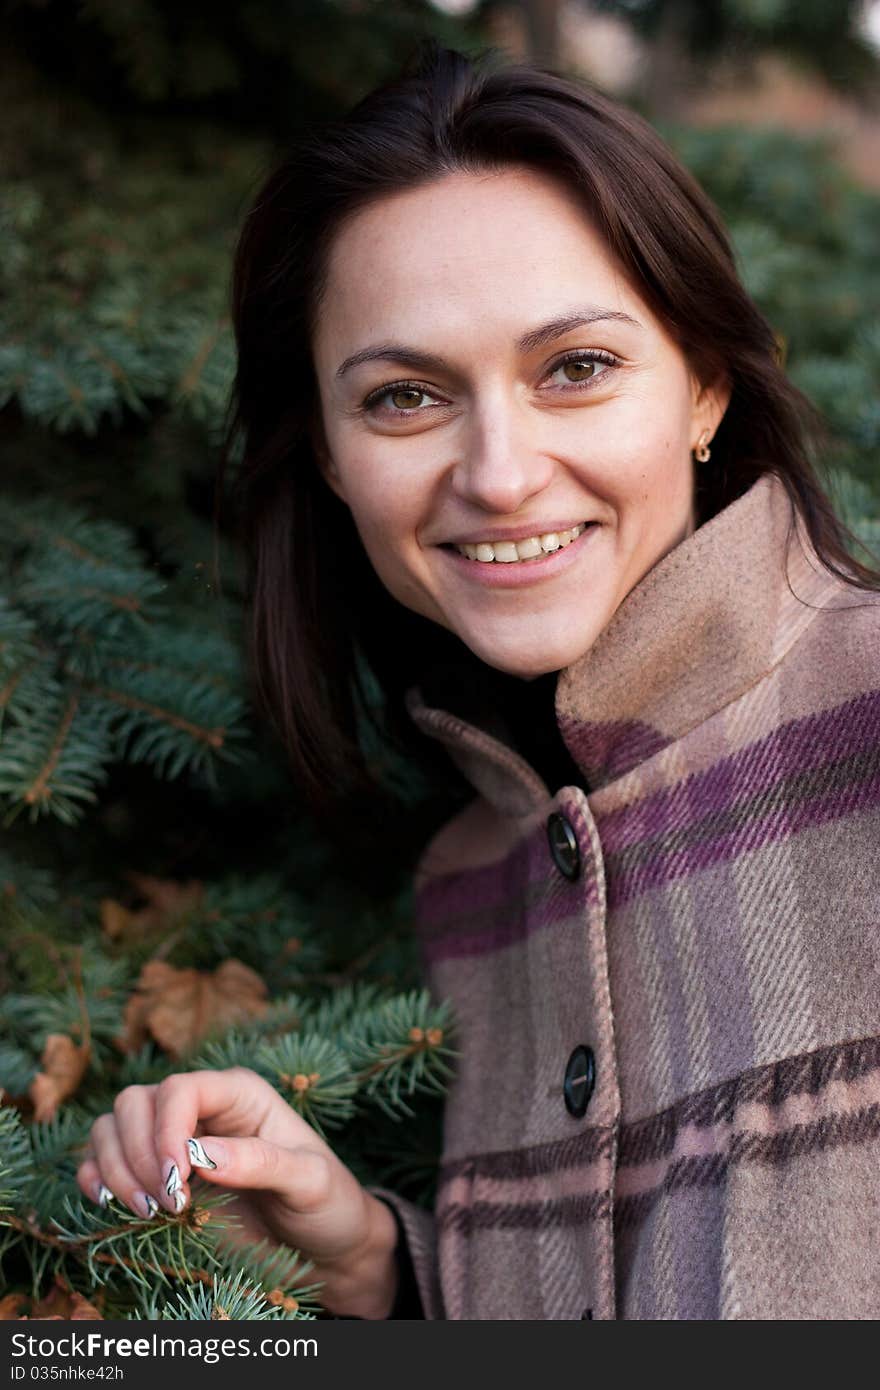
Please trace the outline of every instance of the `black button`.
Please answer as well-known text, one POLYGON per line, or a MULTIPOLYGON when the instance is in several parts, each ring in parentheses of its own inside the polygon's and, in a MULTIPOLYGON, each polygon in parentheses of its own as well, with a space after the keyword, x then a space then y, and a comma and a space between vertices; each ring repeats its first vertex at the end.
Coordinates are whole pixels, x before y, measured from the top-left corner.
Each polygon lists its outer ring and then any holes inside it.
POLYGON ((577 838, 573 829, 566 817, 559 813, 552 813, 548 819, 547 832, 551 852, 555 865, 564 876, 574 881, 580 873, 580 854, 577 838))
POLYGON ((566 1067, 563 1088, 565 1104, 570 1114, 577 1118, 582 1117, 585 1113, 595 1085, 595 1057, 591 1048, 580 1044, 572 1052, 566 1067))

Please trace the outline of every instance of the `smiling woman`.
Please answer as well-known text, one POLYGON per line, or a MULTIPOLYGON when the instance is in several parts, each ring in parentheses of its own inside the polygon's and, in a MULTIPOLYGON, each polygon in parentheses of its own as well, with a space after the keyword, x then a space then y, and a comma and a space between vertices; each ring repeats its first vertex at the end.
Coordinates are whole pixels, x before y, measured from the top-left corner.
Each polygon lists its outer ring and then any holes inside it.
POLYGON ((232 302, 239 358, 226 452, 242 443, 239 494, 250 563, 253 689, 317 815, 342 810, 373 781, 360 740, 364 716, 421 765, 454 769, 468 801, 426 846, 416 877, 416 924, 429 987, 455 1006, 461 1062, 448 1096, 436 1211, 372 1188, 333 1311, 405 1317, 407 1297, 429 1318, 771 1318, 880 1316, 880 889, 876 876, 880 799, 880 576, 856 560, 815 469, 823 423, 780 368, 773 331, 740 284, 729 239, 714 206, 647 123, 585 84, 533 66, 467 58, 430 42, 411 69, 302 141, 259 190, 238 242, 232 302), (380 715, 367 695, 367 673, 385 697, 380 715), (388 1272, 395 1239, 402 1275, 388 1272))

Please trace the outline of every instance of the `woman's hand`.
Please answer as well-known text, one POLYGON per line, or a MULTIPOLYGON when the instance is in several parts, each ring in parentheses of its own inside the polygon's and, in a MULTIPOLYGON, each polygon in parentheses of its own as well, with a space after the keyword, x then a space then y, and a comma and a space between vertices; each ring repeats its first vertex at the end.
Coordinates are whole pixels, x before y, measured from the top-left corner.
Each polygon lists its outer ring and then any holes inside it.
POLYGON ((307 1277, 324 1283, 317 1297, 331 1313, 370 1318, 387 1318, 396 1294, 396 1221, 387 1206, 368 1192, 321 1138, 261 1076, 245 1067, 172 1074, 158 1084, 128 1086, 116 1098, 112 1112, 100 1115, 91 1128, 90 1152, 77 1171, 77 1181, 85 1195, 104 1204, 111 1194, 142 1217, 153 1216, 162 1207, 171 1212, 181 1212, 189 1199, 187 1182, 194 1167, 207 1182, 237 1194, 222 1210, 234 1213, 238 1221, 222 1238, 234 1248, 268 1238, 296 1249, 316 1267, 307 1277))

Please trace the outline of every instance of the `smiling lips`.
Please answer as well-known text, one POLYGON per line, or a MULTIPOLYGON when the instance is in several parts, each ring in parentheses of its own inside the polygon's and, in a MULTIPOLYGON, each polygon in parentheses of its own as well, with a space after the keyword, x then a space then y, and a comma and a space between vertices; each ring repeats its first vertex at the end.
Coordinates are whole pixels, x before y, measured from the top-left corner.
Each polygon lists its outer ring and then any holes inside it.
POLYGON ((450 543, 440 547, 440 553, 445 555, 462 577, 486 588, 507 590, 536 584, 556 577, 577 563, 582 550, 603 528, 599 523, 591 521, 577 525, 568 531, 560 530, 521 540, 499 540, 474 543, 450 543))
POLYGON ((567 530, 550 532, 515 541, 482 542, 475 544, 457 544, 454 548, 467 558, 484 563, 498 562, 507 563, 532 560, 568 546, 573 541, 585 530, 588 523, 584 522, 567 530))

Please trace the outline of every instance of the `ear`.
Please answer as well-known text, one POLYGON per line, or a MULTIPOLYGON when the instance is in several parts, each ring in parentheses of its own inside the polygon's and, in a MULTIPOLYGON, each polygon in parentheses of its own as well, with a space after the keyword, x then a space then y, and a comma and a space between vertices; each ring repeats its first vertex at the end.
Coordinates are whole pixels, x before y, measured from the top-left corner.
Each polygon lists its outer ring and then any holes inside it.
POLYGON ((319 472, 333 492, 347 505, 347 499, 343 490, 336 466, 328 449, 322 421, 319 417, 313 416, 310 423, 310 435, 314 456, 319 472))
POLYGON ((729 377, 722 375, 709 385, 702 385, 695 379, 694 386, 694 403, 692 415, 692 424, 693 438, 691 444, 692 449, 696 447, 701 436, 708 430, 710 442, 720 425, 730 401, 732 394, 733 384, 729 377))

